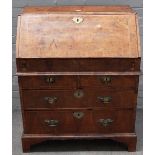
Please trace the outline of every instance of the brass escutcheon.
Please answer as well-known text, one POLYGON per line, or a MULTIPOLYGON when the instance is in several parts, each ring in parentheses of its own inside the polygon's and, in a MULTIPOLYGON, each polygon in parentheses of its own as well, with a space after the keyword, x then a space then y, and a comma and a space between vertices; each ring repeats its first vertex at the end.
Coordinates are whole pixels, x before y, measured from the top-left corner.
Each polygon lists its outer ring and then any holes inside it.
POLYGON ((47 76, 49 77, 46 77, 45 81, 48 83, 54 83, 55 81, 55 77, 51 76, 47 76))
POLYGON ((82 98, 84 95, 84 93, 82 89, 79 89, 74 92, 74 97, 78 98, 82 98))
POLYGON ((83 18, 81 17, 73 17, 73 19, 72 20, 77 24, 81 23, 83 20, 83 18))
POLYGON ((111 77, 109 76, 102 76, 101 78, 100 76, 100 81, 104 84, 110 84, 111 82, 111 77))
POLYGON ((82 112, 73 112, 73 116, 78 119, 81 119, 84 115, 84 113, 82 112))

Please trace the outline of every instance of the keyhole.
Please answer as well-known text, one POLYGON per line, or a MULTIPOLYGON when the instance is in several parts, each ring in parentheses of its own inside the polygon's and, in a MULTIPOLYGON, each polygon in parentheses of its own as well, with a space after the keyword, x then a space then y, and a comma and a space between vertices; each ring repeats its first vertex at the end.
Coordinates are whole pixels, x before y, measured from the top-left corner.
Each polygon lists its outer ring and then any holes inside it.
POLYGON ((80 92, 79 91, 77 95, 80 96, 80 92))
POLYGON ((79 22, 79 19, 77 17, 77 22, 79 22))

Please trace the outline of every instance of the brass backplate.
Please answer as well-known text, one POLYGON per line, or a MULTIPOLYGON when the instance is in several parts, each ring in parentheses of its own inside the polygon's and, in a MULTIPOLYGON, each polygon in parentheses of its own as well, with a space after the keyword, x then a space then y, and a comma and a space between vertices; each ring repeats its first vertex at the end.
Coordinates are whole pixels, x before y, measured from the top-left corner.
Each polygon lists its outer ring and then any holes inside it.
POLYGON ((74 97, 78 98, 82 98, 84 95, 84 93, 82 89, 79 89, 74 92, 74 97))
POLYGON ((84 113, 82 112, 73 112, 73 116, 78 119, 81 119, 84 115, 84 113))

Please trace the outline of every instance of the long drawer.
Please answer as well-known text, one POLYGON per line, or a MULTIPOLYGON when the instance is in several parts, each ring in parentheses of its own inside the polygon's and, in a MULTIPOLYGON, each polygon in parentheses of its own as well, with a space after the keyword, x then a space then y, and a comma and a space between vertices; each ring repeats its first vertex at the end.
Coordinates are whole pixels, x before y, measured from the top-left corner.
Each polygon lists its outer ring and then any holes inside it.
POLYGON ((93 75, 58 75, 54 76, 19 76, 19 83, 21 88, 24 89, 66 89, 77 88, 87 87, 91 87, 95 88, 96 87, 100 87, 100 89, 105 89, 103 90, 112 89, 116 90, 123 89, 136 89, 138 86, 138 82, 139 76, 137 75, 93 75))
POLYGON ((20 72, 95 72, 120 72, 139 71, 140 65, 140 58, 75 58, 77 59, 71 58, 61 58, 57 59, 57 58, 52 59, 48 58, 34 58, 36 59, 30 58, 25 58, 27 59, 22 58, 18 58, 16 59, 17 65, 17 71, 20 72))
POLYGON ((129 110, 123 110, 125 111, 113 109, 114 110, 84 110, 78 109, 80 110, 75 110, 53 111, 26 111, 24 114, 25 121, 24 127, 25 125, 25 129, 24 133, 27 134, 51 134, 58 135, 65 134, 70 133, 68 134, 77 133, 75 134, 84 133, 129 133, 134 131, 134 121, 135 111, 129 110))
POLYGON ((107 91, 103 91, 99 89, 90 89, 86 87, 87 88, 82 89, 62 90, 23 90, 22 93, 23 101, 23 105, 25 109, 34 109, 39 108, 37 109, 43 108, 47 109, 56 108, 77 108, 84 107, 82 108, 102 107, 106 107, 113 108, 111 107, 126 108, 132 108, 136 106, 136 94, 133 90, 119 91, 113 91, 115 90, 107 91))

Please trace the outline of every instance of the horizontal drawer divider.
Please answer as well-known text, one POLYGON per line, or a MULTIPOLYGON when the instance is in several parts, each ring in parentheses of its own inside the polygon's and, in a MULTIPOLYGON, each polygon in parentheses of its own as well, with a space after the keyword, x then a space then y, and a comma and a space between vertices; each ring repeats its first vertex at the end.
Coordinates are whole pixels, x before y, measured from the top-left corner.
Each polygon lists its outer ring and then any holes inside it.
MULTIPOLYGON (((52 92, 53 91, 70 91, 78 89, 79 88, 62 88, 64 87, 60 88, 55 88, 57 87, 53 88, 52 89, 52 85, 51 88, 42 89, 36 88, 31 89, 33 88, 19 88, 24 91, 25 90, 34 91, 38 90, 39 91, 47 91, 48 90, 52 92)), ((128 87, 127 89, 123 88, 117 89, 119 88, 114 89, 113 87, 108 87, 108 89, 109 90, 112 92, 118 91, 122 92, 131 90, 135 91, 136 88, 134 87, 128 87)), ((90 89, 94 90, 94 88, 97 88, 102 90, 103 89, 104 90, 104 88, 103 87, 95 86, 97 87, 93 86, 86 86, 79 89, 90 89)), ((105 88, 106 91, 107 89, 107 88, 105 88)))
POLYGON ((68 111, 73 110, 92 110, 90 111, 97 110, 108 110, 109 111, 117 109, 115 110, 122 110, 120 109, 125 110, 131 110, 135 111, 136 110, 136 106, 135 108, 133 107, 128 108, 120 107, 108 108, 104 107, 106 108, 99 107, 99 108, 94 107, 92 108, 93 107, 90 107, 86 108, 27 108, 22 110, 25 111, 54 111, 65 110, 63 111, 68 110, 68 111))
POLYGON ((141 73, 141 71, 137 72, 17 72, 16 75, 19 76, 33 76, 48 75, 140 75, 141 73))
POLYGON ((82 139, 82 138, 90 139, 94 138, 92 139, 99 139, 108 138, 112 137, 110 138, 125 137, 123 136, 128 137, 134 137, 137 135, 134 133, 117 133, 101 134, 103 133, 95 134, 91 133, 93 134, 88 133, 90 134, 84 134, 80 133, 82 134, 75 134, 77 135, 73 134, 75 135, 71 134, 58 135, 50 134, 23 134, 23 136, 21 137, 26 138, 37 138, 35 139, 39 138, 54 139, 63 139, 61 140, 66 139, 82 139))

